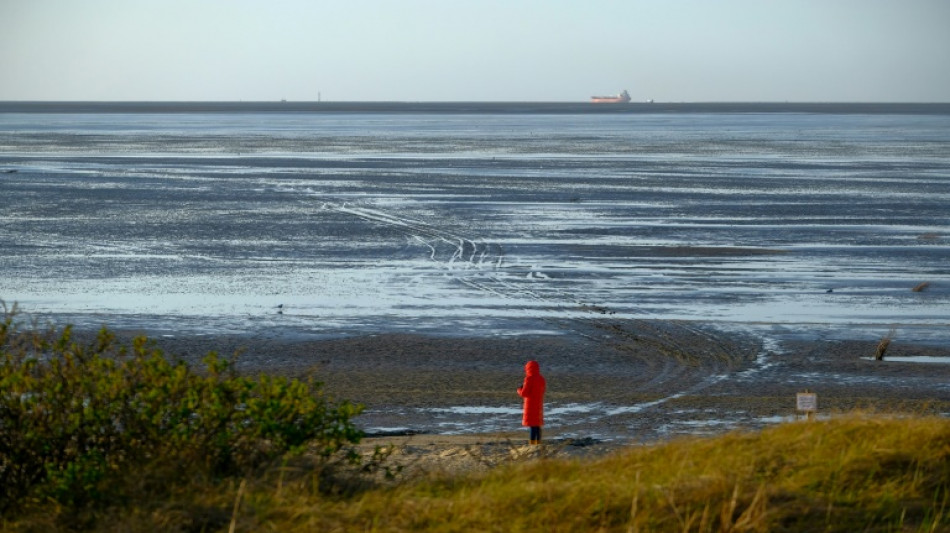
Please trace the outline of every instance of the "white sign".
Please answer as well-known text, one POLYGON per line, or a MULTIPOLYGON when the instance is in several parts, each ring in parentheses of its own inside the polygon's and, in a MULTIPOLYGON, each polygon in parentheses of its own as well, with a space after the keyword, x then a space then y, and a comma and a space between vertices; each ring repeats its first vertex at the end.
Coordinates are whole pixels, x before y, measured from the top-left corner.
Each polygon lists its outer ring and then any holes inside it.
POLYGON ((809 393, 797 393, 797 410, 807 412, 817 412, 817 393, 809 393))

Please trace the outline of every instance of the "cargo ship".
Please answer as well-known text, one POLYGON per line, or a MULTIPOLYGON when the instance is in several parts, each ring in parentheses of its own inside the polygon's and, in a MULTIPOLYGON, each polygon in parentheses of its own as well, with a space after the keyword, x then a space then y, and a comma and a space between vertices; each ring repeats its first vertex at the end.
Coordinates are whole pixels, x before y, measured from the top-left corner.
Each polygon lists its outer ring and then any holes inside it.
POLYGON ((630 96, 626 90, 623 90, 619 95, 603 96, 591 96, 591 103, 629 103, 631 100, 630 96))

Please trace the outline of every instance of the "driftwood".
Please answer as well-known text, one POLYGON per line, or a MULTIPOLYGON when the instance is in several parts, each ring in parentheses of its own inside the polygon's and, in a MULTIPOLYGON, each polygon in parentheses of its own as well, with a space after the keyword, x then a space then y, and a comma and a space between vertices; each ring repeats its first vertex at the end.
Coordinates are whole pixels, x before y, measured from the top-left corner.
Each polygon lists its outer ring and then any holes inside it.
POLYGON ((880 361, 884 359, 885 352, 886 352, 890 344, 895 333, 893 329, 887 334, 883 337, 879 342, 876 349, 875 360, 880 361))

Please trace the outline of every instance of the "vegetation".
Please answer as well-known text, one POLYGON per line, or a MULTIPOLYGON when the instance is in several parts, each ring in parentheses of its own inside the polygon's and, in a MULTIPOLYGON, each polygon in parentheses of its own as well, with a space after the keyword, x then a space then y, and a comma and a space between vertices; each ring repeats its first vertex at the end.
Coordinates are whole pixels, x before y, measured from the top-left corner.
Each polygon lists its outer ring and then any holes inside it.
POLYGON ((118 344, 112 332, 102 328, 94 342, 84 345, 73 341, 71 329, 41 332, 19 327, 16 310, 4 308, 4 318, 0 326, 0 510, 6 518, 32 513, 57 516, 73 526, 80 526, 100 509, 117 505, 139 506, 142 499, 165 498, 194 482, 213 483, 248 475, 279 460, 308 450, 324 460, 341 452, 347 444, 359 442, 361 435, 350 420, 361 408, 347 402, 333 403, 323 396, 319 382, 264 376, 253 378, 236 375, 233 361, 210 352, 204 359, 204 371, 194 371, 184 363, 170 360, 143 337, 135 338, 130 347, 118 344))
POLYGON ((901 418, 853 415, 828 421, 788 423, 757 433, 735 433, 717 437, 679 440, 655 446, 629 449, 599 460, 542 459, 498 467, 487 474, 437 478, 372 490, 349 498, 332 500, 315 494, 302 483, 297 490, 276 490, 273 484, 263 480, 250 491, 253 504, 241 522, 249 531, 268 528, 278 531, 584 531, 651 532, 949 531, 950 523, 950 421, 940 418, 901 418))
POLYGON ((200 530, 195 521, 216 511, 220 520, 200 523, 210 531, 270 531, 293 532, 326 531, 460 531, 759 532, 950 531, 950 420, 932 417, 897 417, 850 415, 830 420, 788 423, 756 433, 734 433, 712 438, 683 439, 648 447, 634 447, 598 460, 532 459, 498 466, 486 473, 449 475, 377 486, 345 494, 330 495, 318 489, 312 469, 297 466, 271 470, 240 484, 194 485, 185 493, 147 509, 128 506, 116 510, 100 531, 200 530))
POLYGON ((950 531, 950 420, 940 417, 849 414, 826 420, 781 424, 760 432, 736 432, 713 438, 680 439, 652 446, 632 447, 600 459, 570 460, 540 456, 495 467, 488 471, 372 484, 364 477, 345 477, 366 467, 347 462, 347 446, 360 438, 350 421, 359 409, 347 403, 329 404, 317 384, 262 376, 254 379, 236 376, 232 362, 209 353, 202 372, 169 360, 142 338, 123 348, 106 329, 88 346, 73 342, 69 328, 55 335, 19 331, 10 313, 0 328, 0 489, 3 531, 581 531, 651 532, 776 531, 950 531))

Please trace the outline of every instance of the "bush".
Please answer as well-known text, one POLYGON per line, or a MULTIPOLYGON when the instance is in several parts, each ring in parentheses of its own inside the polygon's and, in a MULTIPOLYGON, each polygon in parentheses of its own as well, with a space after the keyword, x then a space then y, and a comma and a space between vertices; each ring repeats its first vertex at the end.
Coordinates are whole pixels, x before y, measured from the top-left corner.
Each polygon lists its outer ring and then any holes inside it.
POLYGON ((284 457, 315 448, 317 455, 326 458, 342 452, 347 444, 359 442, 362 435, 350 420, 363 408, 345 401, 334 403, 323 395, 320 382, 264 376, 253 378, 236 375, 233 358, 222 358, 212 351, 203 359, 204 371, 195 371, 183 362, 170 360, 145 337, 136 337, 129 346, 118 343, 114 334, 103 327, 94 341, 84 344, 73 341, 71 327, 43 332, 19 326, 15 305, 12 310, 3 305, 3 321, 0 325, 0 511, 6 515, 32 504, 54 503, 67 509, 122 503, 132 482, 156 495, 173 490, 175 482, 199 477, 211 480, 240 475, 284 457))

